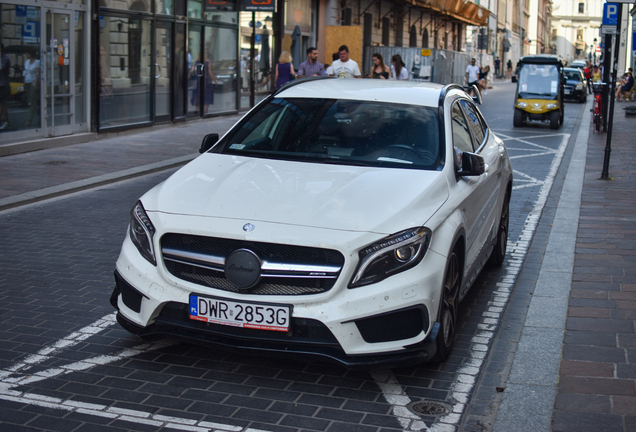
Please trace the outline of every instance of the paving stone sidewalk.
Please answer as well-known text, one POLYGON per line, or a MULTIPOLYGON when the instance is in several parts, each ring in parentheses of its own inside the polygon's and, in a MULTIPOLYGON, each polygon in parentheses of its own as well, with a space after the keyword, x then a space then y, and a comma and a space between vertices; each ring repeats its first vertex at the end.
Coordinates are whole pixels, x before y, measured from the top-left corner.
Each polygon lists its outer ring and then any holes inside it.
POLYGON ((636 145, 636 118, 625 116, 623 108, 631 103, 616 103, 614 116, 609 173, 611 180, 600 180, 607 135, 594 133, 590 130, 580 212, 571 289, 555 407, 552 422, 552 432, 605 431, 636 432, 636 171, 635 167, 636 145))
MULTIPOLYGON (((225 133, 243 114, 199 120, 165 127, 158 127, 127 131, 123 133, 112 133, 94 141, 0 157, 0 210, 43 199, 112 182, 119 179, 128 178, 183 164, 196 157, 203 137, 209 133, 225 133)), ((25 143, 25 148, 29 148, 29 143, 25 143)))

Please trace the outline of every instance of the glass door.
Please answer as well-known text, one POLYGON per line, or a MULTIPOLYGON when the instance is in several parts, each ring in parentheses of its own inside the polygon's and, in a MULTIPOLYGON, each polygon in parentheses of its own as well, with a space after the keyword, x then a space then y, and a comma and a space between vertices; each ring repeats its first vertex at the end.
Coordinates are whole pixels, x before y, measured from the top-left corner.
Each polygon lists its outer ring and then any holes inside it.
POLYGON ((157 22, 155 29, 155 48, 153 54, 153 70, 154 124, 167 123, 171 121, 171 84, 170 80, 172 64, 171 56, 172 40, 171 23, 167 23, 157 22))
POLYGON ((203 31, 201 26, 190 25, 188 29, 188 59, 189 77, 187 87, 187 118, 197 118, 201 117, 201 110, 202 104, 199 103, 201 97, 204 69, 204 65, 201 59, 203 58, 202 49, 202 39, 203 31))
POLYGON ((49 10, 47 14, 46 59, 46 88, 45 99, 46 135, 51 136, 69 135, 73 130, 75 104, 73 91, 74 87, 74 49, 75 45, 74 41, 75 31, 71 32, 72 17, 70 12, 65 11, 49 10))
POLYGON ((173 87, 173 118, 175 121, 184 120, 186 116, 186 98, 187 83, 191 59, 187 54, 186 35, 186 22, 175 22, 175 49, 174 56, 173 87))

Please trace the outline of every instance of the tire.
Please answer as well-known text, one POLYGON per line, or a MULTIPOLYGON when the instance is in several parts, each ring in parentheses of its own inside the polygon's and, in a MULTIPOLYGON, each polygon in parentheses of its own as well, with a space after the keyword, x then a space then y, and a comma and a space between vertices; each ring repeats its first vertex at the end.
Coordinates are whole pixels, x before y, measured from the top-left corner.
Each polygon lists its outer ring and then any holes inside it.
POLYGON ((492 266, 501 266, 505 259, 508 238, 509 220, 509 213, 510 191, 508 190, 504 199, 504 203, 502 207, 501 215, 499 223, 496 241, 493 251, 489 259, 489 264, 492 266))
POLYGON ((513 122, 514 127, 522 127, 523 125, 523 115, 522 111, 516 108, 515 107, 513 122))
POLYGON ((456 330, 459 299, 459 292, 461 280, 460 273, 459 257, 454 249, 448 260, 442 293, 439 305, 438 320, 440 327, 436 340, 437 351, 434 360, 441 362, 446 360, 450 355, 455 336, 456 330))
POLYGON ((555 130, 560 128, 559 127, 560 119, 560 114, 558 110, 555 110, 550 113, 550 128, 555 130))
POLYGON ((585 93, 580 100, 579 102, 584 103, 586 103, 587 97, 587 96, 585 93))
POLYGON ((600 132, 601 128, 601 120, 600 116, 596 115, 594 117, 595 130, 598 132, 600 132))

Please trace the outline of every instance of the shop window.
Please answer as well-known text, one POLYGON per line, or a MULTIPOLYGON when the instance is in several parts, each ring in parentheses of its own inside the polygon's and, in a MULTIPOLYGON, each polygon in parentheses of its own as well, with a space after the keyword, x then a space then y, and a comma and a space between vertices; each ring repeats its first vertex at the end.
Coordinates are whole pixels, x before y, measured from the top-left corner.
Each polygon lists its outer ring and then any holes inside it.
POLYGON ((205 18, 207 21, 223 23, 230 23, 234 24, 238 23, 238 16, 237 12, 228 12, 216 11, 214 12, 205 12, 205 18))
POLYGON ((202 1, 200 0, 188 0, 187 4, 188 10, 188 17, 193 18, 201 18, 202 16, 202 1))
POLYGON ((151 55, 150 49, 151 43, 151 22, 144 20, 104 16, 100 18, 99 57, 99 91, 100 129, 111 127, 151 121, 150 103, 151 99, 150 87, 151 55))
POLYGON ((41 124, 40 93, 41 86, 38 86, 40 68, 42 60, 40 54, 41 30, 41 8, 32 6, 0 4, 0 26, 2 30, 1 39, 3 47, 3 63, 9 62, 8 79, 10 84, 6 91, 3 108, 0 112, 0 133, 40 128, 41 124))
POLYGON ((237 109, 236 103, 237 79, 237 51, 238 31, 233 29, 205 27, 204 46, 204 74, 210 77, 203 85, 203 115, 207 114, 233 111, 237 109), (205 70, 206 66, 210 70, 205 70))
POLYGON ((131 11, 146 12, 151 12, 149 0, 100 0, 99 3, 101 7, 131 11))
POLYGON ((173 1, 171 0, 155 0, 155 13, 162 14, 171 15, 174 13, 173 6, 173 1))

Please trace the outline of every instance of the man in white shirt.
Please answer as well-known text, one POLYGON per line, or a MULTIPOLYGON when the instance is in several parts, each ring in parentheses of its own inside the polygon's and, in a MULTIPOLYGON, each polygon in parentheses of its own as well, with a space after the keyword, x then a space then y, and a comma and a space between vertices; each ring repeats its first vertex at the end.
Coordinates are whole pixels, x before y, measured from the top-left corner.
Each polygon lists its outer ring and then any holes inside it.
POLYGON ((339 49, 339 55, 340 59, 333 62, 333 63, 330 67, 329 75, 338 77, 339 78, 362 78, 360 70, 358 64, 353 60, 349 59, 349 50, 346 45, 342 45, 339 49))
POLYGON ((477 85, 479 78, 480 68, 476 64, 476 59, 472 58, 470 63, 467 67, 465 77, 467 86, 472 87, 473 85, 477 85))

